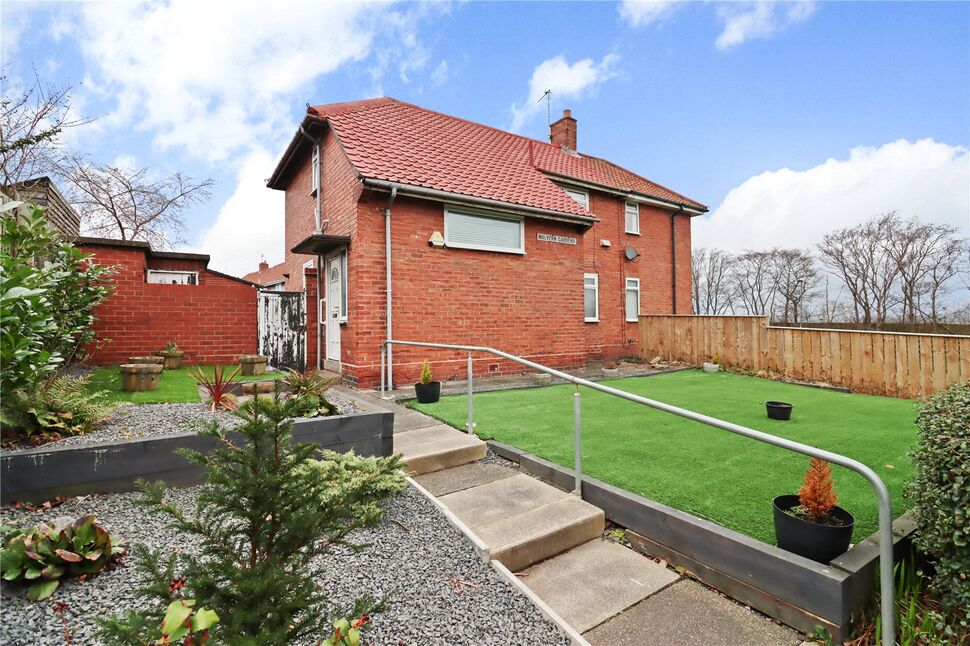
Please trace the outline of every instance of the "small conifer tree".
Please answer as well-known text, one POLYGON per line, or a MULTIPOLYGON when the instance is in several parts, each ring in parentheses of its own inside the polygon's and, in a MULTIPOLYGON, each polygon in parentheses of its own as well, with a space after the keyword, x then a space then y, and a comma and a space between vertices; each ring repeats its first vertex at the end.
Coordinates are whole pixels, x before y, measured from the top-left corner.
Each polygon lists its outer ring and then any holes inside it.
MULTIPOLYGON (((315 558, 335 544, 347 544, 347 534, 359 527, 375 524, 382 517, 378 502, 400 490, 405 483, 399 458, 364 458, 327 452, 321 461, 314 460, 317 446, 292 443, 292 418, 299 402, 282 398, 277 390, 273 397, 255 397, 241 405, 236 413, 244 423, 232 430, 242 435, 242 443, 235 442, 217 423, 202 433, 217 439, 220 446, 207 455, 187 450, 179 451, 187 460, 206 469, 207 483, 200 491, 194 516, 167 500, 163 483, 140 483, 145 494, 139 503, 171 517, 173 528, 199 538, 199 553, 185 556, 180 570, 186 581, 186 596, 219 614, 220 622, 210 630, 215 643, 272 646, 316 640, 329 631, 334 609, 318 585, 322 572, 315 558)), ((127 612, 125 616, 107 621, 104 634, 114 643, 141 644, 146 613, 127 612)), ((142 589, 164 590, 174 571, 168 566, 158 568, 158 580, 142 589)), ((354 616, 375 611, 377 605, 364 598, 354 605, 354 616)))
POLYGON ((808 516, 814 521, 825 518, 836 504, 837 499, 832 478, 831 468, 828 462, 817 458, 812 458, 810 466, 805 475, 803 485, 798 493, 801 507, 808 516))
POLYGON ((430 366, 429 362, 426 360, 423 365, 423 366, 420 378, 420 383, 426 385, 432 383, 433 377, 430 366))

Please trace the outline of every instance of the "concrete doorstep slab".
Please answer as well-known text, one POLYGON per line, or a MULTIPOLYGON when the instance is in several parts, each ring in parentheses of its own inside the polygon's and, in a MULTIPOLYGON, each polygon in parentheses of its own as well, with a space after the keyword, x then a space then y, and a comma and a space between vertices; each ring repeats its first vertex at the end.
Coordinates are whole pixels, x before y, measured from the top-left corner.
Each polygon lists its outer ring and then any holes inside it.
POLYGON ((777 624, 749 608, 739 605, 694 581, 684 579, 649 597, 610 620, 586 633, 584 637, 594 646, 730 646, 747 645, 770 646, 795 646, 801 642, 799 633, 777 624))
POLYGON ((602 539, 595 539, 523 571, 522 581, 543 599, 566 621, 582 634, 678 580, 677 574, 660 564, 616 543, 602 539))
POLYGON ((393 451, 402 455, 409 472, 413 474, 423 474, 443 470, 477 461, 484 458, 487 452, 487 445, 475 436, 460 432, 448 426, 440 425, 393 435, 393 451))

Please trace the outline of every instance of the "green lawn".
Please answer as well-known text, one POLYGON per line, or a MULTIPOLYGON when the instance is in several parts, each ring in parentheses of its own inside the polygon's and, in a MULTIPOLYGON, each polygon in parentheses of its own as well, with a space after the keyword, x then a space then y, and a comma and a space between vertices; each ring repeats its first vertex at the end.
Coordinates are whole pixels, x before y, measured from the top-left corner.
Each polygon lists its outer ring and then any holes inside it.
MULTIPOLYGON (((590 476, 698 516, 706 518, 771 544, 774 540, 771 501, 777 495, 797 492, 809 458, 804 456, 587 389, 582 389, 583 469, 590 476)), ((852 457, 875 469, 892 493, 895 517, 911 506, 903 496, 904 484, 914 472, 906 454, 915 443, 915 401, 842 393, 723 373, 712 375, 693 370, 654 376, 611 380, 604 383, 623 390, 852 457), (768 420, 763 401, 783 400, 795 404, 791 422, 768 420)), ((570 467, 573 462, 572 401, 574 386, 558 386, 475 394, 474 403, 477 433, 570 467)), ((860 475, 835 465, 833 471, 840 504, 856 516, 854 543, 877 530, 877 506, 870 486, 860 475)), ((415 408, 463 429, 467 413, 465 396, 450 396, 433 405, 414 404, 415 408)))
MULTIPOLYGON (((118 366, 103 366, 97 368, 92 375, 89 386, 90 390, 105 390, 109 392, 108 399, 113 402, 142 404, 157 403, 197 403, 201 401, 196 383, 186 366, 175 370, 163 370, 162 377, 157 390, 144 392, 124 392, 120 390, 120 378, 118 366)), ((282 373, 273 372, 262 375, 244 377, 237 375, 237 381, 250 381, 281 376, 282 373)), ((202 366, 203 370, 211 377, 215 366, 202 366)), ((230 372, 234 366, 228 366, 230 372)))

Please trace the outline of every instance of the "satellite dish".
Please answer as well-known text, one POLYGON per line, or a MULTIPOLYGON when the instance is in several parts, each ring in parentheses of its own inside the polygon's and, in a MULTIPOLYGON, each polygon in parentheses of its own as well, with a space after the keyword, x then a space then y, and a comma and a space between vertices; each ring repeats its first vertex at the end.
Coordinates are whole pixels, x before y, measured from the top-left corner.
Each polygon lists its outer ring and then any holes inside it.
POLYGON ((629 246, 625 248, 624 254, 627 260, 633 260, 640 256, 639 250, 629 246))

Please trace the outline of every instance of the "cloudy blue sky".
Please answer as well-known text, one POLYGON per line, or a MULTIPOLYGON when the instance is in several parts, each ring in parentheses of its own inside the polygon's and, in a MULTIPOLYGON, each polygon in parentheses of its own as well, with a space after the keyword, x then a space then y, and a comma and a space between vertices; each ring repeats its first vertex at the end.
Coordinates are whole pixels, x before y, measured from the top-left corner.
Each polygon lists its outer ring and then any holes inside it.
POLYGON ((261 256, 274 263, 283 256, 282 195, 262 186, 309 104, 385 95, 541 139, 547 136, 545 105, 535 100, 551 88, 553 116, 568 106, 579 121, 579 150, 607 158, 709 205, 712 214, 693 223, 696 244, 716 244, 737 250, 752 246, 811 245, 826 231, 889 210, 970 229, 970 3, 673 2, 357 4, 206 2, 172 0, 149 3, 4 3, 0 7, 0 47, 9 90, 32 79, 32 68, 46 81, 73 85, 77 114, 101 118, 66 135, 64 144, 100 160, 213 177, 218 182, 211 201, 190 212, 188 247, 212 254, 212 267, 240 274, 253 269, 261 256))

